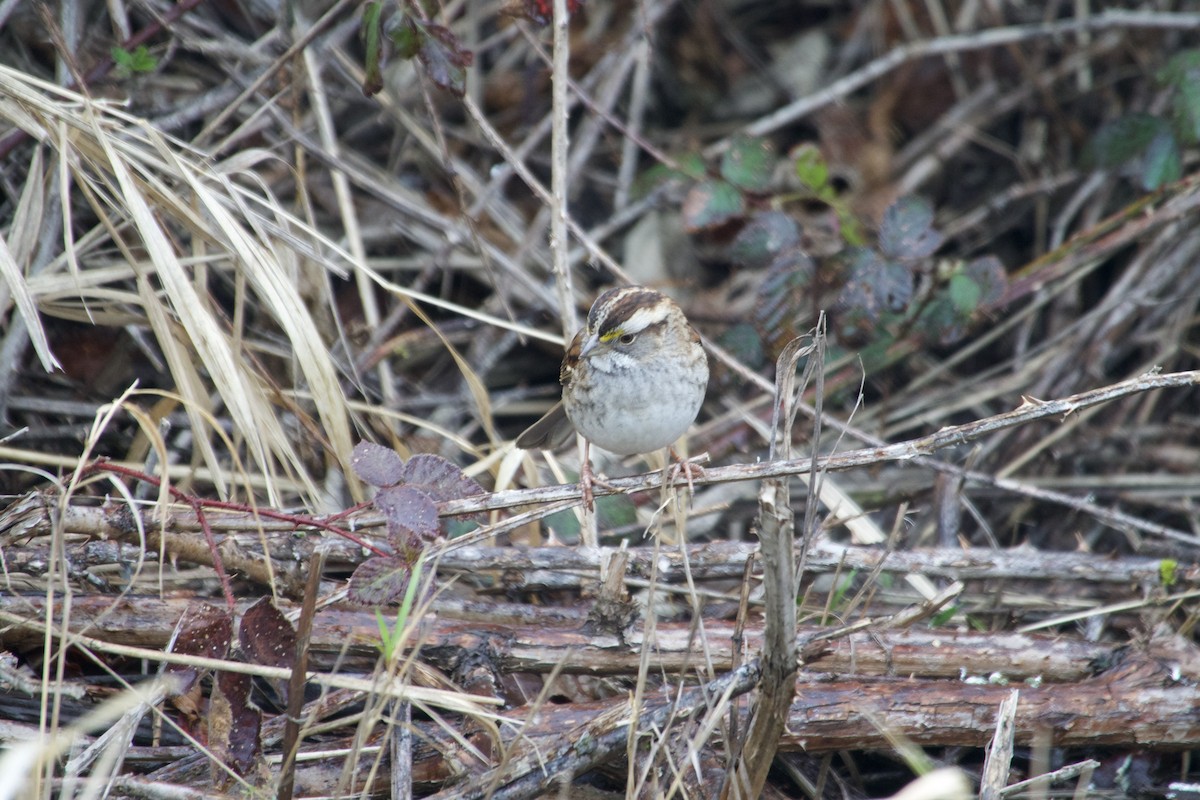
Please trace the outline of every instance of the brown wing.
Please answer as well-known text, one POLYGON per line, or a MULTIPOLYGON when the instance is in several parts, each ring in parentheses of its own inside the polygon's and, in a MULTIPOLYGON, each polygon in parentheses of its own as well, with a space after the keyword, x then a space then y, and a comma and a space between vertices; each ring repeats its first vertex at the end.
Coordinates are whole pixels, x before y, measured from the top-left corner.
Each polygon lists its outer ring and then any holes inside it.
POLYGON ((586 328, 580 330, 573 339, 564 356, 560 369, 560 383, 565 387, 571 383, 575 369, 579 362, 580 354, 586 331, 586 328))
MULTIPOLYGON (((574 427, 566 413, 563 403, 560 401, 516 439, 515 446, 521 449, 535 449, 552 450, 561 445, 574 431, 574 427)), ((578 361, 585 331, 581 330, 574 338, 567 350, 560 368, 560 382, 564 387, 570 384, 578 361)))
POLYGON ((574 430, 573 426, 565 411, 564 404, 560 401, 553 408, 521 434, 515 441, 516 448, 529 450, 533 449, 552 450, 559 446, 574 430))

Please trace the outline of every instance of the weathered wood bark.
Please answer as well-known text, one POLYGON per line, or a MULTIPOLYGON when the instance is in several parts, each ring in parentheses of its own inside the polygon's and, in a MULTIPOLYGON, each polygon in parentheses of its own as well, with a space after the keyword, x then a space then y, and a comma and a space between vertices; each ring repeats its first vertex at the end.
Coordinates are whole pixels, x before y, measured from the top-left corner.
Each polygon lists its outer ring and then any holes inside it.
MULTIPOLYGON (((879 678, 831 681, 811 679, 802 674, 779 749, 816 754, 844 750, 890 750, 889 731, 924 746, 983 746, 991 736, 998 707, 1015 687, 944 680, 879 678)), ((1134 655, 1118 667, 1096 677, 1065 684, 1020 687, 1015 722, 1015 741, 1022 746, 1045 734, 1055 746, 1168 747, 1182 749, 1200 747, 1200 693, 1192 673, 1175 673, 1181 665, 1169 643, 1164 653, 1134 655)), ((606 742, 623 740, 627 715, 623 698, 599 702, 540 706, 536 712, 525 707, 508 710, 506 717, 530 721, 516 741, 512 726, 502 726, 511 770, 503 784, 519 788, 543 777, 544 759, 551 755, 563 761, 606 742), (521 764, 527 766, 529 779, 522 780, 521 764)), ((477 790, 482 783, 478 759, 433 723, 418 723, 412 775, 420 786, 429 788, 447 781, 468 781, 477 790)), ((335 785, 343 760, 341 756, 326 762, 302 762, 297 773, 297 789, 303 793, 335 785)), ((201 781, 207 769, 204 755, 196 755, 155 773, 152 778, 173 783, 201 781)), ((498 759, 501 748, 481 730, 468 725, 464 733, 476 748, 498 759)), ((667 709, 667 700, 655 699, 642 708, 642 720, 667 709)), ((264 725, 264 738, 269 740, 283 720, 275 719, 264 725)), ((386 786, 387 769, 376 775, 376 788, 386 786)), ((451 791, 448 796, 471 797, 472 791, 451 791)), ((623 748, 619 747, 604 760, 621 758, 623 748)), ((1195 658, 1183 657, 1194 670, 1195 658)))
MULTIPOLYGON (((1099 594, 1107 587, 1126 592, 1128 584, 1159 586, 1162 559, 1136 556, 1113 557, 1081 552, 1050 552, 1027 548, 928 548, 890 551, 876 547, 842 545, 817 540, 810 548, 805 563, 806 576, 849 570, 912 573, 951 580, 1003 580, 1060 581, 1069 577, 1072 587, 1086 587, 1089 594, 1099 594)), ((537 589, 542 583, 553 588, 579 585, 590 572, 598 578, 603 553, 601 548, 456 546, 438 557, 439 569, 449 573, 500 572, 516 582, 511 588, 537 589)), ((295 571, 319 547, 331 565, 355 565, 365 558, 361 546, 334 536, 295 537, 295 526, 277 527, 266 539, 276 575, 295 571)), ((741 579, 747 559, 759 550, 758 542, 720 542, 689 546, 686 558, 693 580, 741 579)), ((239 533, 254 523, 243 514, 234 519, 217 516, 213 523, 222 552, 236 561, 229 569, 238 569, 262 557, 260 532, 239 533)), ((683 556, 677 551, 656 551, 651 547, 629 547, 627 551, 629 578, 647 578, 656 559, 658 580, 678 584, 684 581, 683 556)), ((67 547, 68 562, 78 568, 134 562, 140 549, 131 544, 97 540, 67 547)), ((184 512, 173 518, 174 533, 168 537, 167 552, 173 557, 208 565, 212 559, 192 514, 184 512)), ((62 527, 69 531, 98 536, 128 536, 107 518, 116 514, 114 509, 82 506, 70 509, 62 527)), ((46 546, 27 545, 6 550, 7 570, 39 575, 49 562, 46 546)), ((1175 575, 1181 586, 1200 583, 1200 563, 1193 557, 1179 562, 1175 575)), ((39 518, 30 522, 29 529, 50 531, 50 520, 39 518)))
MULTIPOLYGON (((915 630, 861 632, 822 643, 820 654, 808 656, 807 671, 821 673, 937 677, 996 676, 1012 681, 1035 678, 1053 682, 1079 680, 1115 662, 1120 646, 1063 637, 915 630)), ((537 610, 523 605, 525 620, 518 624, 482 623, 474 620, 430 619, 422 630, 423 658, 442 669, 453 670, 462 660, 486 661, 499 673, 546 673, 556 668, 567 673, 602 675, 635 675, 643 646, 639 628, 628 632, 624 644, 614 636, 588 633, 585 629, 586 609, 572 615, 553 608, 537 610)), ((90 595, 71 599, 71 630, 114 643, 154 648, 162 648, 187 606, 187 600, 90 595)), ((326 608, 316 613, 309 647, 317 669, 339 655, 362 656, 357 666, 370 671, 378 651, 378 623, 372 609, 326 608)), ((0 597, 0 646, 18 648, 39 644, 43 640, 44 596, 0 597)), ((697 663, 688 623, 658 623, 650 665, 655 670, 675 671, 697 663)), ((733 622, 706 621, 707 644, 715 669, 726 670, 733 664, 733 622)), ((758 652, 761 644, 761 625, 749 624, 744 632, 746 652, 758 652)), ((801 638, 830 630, 813 626, 799 626, 801 638)), ((281 603, 283 613, 294 611, 294 605, 281 603)))

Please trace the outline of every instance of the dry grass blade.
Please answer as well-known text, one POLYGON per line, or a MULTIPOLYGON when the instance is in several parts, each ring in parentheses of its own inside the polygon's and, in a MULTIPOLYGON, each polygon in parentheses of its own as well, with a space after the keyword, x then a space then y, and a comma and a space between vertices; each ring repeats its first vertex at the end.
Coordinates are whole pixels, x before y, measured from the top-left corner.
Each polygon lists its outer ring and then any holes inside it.
MULTIPOLYGON (((278 447, 285 454, 293 450, 281 430, 273 412, 261 403, 261 394, 252 390, 243 358, 238 357, 232 341, 209 309, 208 301, 198 293, 189 272, 185 269, 145 196, 123 159, 119 157, 107 133, 97 125, 95 130, 97 142, 105 155, 120 193, 122 205, 129 215, 149 256, 153 274, 161 284, 194 349, 214 382, 238 429, 244 436, 255 464, 265 472, 272 471, 270 453, 278 447)), ((148 273, 139 275, 139 284, 149 292, 148 273)), ((199 404, 203 396, 184 396, 192 402, 199 404)))
MULTIPOLYGON (((23 271, 17 262, 4 239, 0 235, 0 279, 8 288, 11 299, 29 331, 33 345, 44 370, 49 372, 61 367, 60 363, 50 350, 45 331, 38 315, 32 294, 24 278, 23 271)), ((10 298, 0 296, 0 313, 6 309, 10 298)))
MULTIPOLYGON (((295 279, 286 269, 269 242, 253 239, 211 190, 191 170, 181 169, 181 174, 188 182, 205 209, 225 235, 225 240, 238 264, 243 268, 258 297, 283 329, 294 351, 295 364, 302 371, 331 445, 330 450, 335 455, 347 454, 354 448, 344 398, 328 349, 297 289, 295 279)), ((284 437, 273 445, 281 452, 291 451, 284 437)), ((233 197, 232 187, 225 185, 226 194, 233 197)))
MULTIPOLYGON (((242 273, 268 313, 285 330, 334 454, 348 453, 352 448, 347 407, 326 347, 286 267, 289 252, 303 241, 295 236, 272 240, 272 232, 298 230, 320 244, 325 238, 291 216, 269 198, 258 197, 256 206, 245 202, 247 190, 235 186, 229 178, 201 163, 185 145, 166 139, 140 121, 93 100, 51 87, 15 71, 0 68, 0 89, 10 100, 0 105, 0 115, 50 144, 70 148, 59 154, 100 215, 138 277, 140 297, 187 407, 206 464, 223 487, 221 462, 200 431, 206 430, 195 410, 210 407, 201 374, 188 366, 194 352, 231 416, 257 470, 272 475, 279 466, 306 482, 306 467, 262 390, 262 379, 239 351, 240 345, 197 285, 196 275, 164 225, 179 224, 216 251, 211 262, 242 273), (49 139, 44 132, 65 124, 71 135, 49 139), (258 213, 257 205, 265 207, 279 223, 258 213), (128 242, 122 231, 135 233, 128 242)), ((11 258, 0 263, 23 308, 39 289, 51 291, 50 275, 33 284, 23 283, 11 258)), ((83 302, 109 305, 115 298, 95 284, 103 277, 90 273, 86 281, 73 285, 83 302)), ((316 486, 310 480, 306 494, 317 497, 316 486)))
MULTIPOLYGON (((43 369, 49 372, 62 366, 51 351, 45 330, 38 315, 33 295, 26 282, 38 265, 34 263, 37 242, 46 200, 45 181, 36 179, 26 181, 13 215, 7 238, 0 236, 0 313, 7 312, 10 302, 14 304, 29 335, 43 369), (28 265, 28 269, 23 269, 21 265, 28 265)), ((29 167, 30 174, 40 176, 42 172, 43 150, 39 148, 34 151, 29 167)))
MULTIPOLYGON (((72 725, 34 740, 11 744, 0 758, 0 800, 20 800, 42 797, 49 788, 40 785, 42 767, 65 753, 81 737, 91 731, 108 729, 128 714, 139 713, 161 702, 165 696, 175 690, 176 679, 169 677, 153 679, 115 695, 72 725)), ((112 746, 119 746, 119 742, 112 742, 112 746)), ((107 742, 105 749, 111 751, 107 742)))

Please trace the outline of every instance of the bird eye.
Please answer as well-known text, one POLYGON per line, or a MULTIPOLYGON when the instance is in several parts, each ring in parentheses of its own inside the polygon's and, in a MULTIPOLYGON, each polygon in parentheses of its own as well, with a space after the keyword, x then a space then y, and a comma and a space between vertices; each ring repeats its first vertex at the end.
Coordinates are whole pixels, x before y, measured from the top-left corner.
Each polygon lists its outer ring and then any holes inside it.
POLYGON ((623 345, 629 345, 633 343, 635 339, 634 335, 630 333, 625 333, 627 334, 622 334, 619 338, 619 342, 623 345))

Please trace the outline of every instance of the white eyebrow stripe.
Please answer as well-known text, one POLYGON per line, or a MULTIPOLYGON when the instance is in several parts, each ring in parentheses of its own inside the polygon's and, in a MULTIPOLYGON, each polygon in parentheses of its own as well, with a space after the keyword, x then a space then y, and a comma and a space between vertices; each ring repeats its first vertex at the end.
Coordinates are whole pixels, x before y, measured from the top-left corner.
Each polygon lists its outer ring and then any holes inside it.
POLYGON ((645 330, 653 325, 663 322, 666 318, 666 309, 659 306, 652 308, 638 308, 620 327, 625 331, 631 333, 638 333, 645 330))

